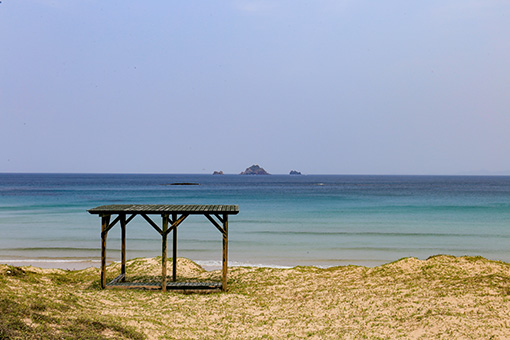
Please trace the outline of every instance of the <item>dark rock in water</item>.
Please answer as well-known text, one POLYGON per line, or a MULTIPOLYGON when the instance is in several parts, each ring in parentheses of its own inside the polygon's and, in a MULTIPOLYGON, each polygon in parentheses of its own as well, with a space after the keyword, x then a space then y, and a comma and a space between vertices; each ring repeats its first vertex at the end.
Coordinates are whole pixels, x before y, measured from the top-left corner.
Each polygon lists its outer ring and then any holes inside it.
POLYGON ((263 168, 258 165, 252 165, 244 171, 239 174, 244 175, 268 175, 270 174, 263 169, 263 168))
POLYGON ((185 182, 177 182, 177 183, 161 184, 164 185, 200 185, 199 183, 185 182))
POLYGON ((213 175, 224 175, 223 171, 215 171, 214 170, 213 175))
POLYGON ((289 174, 292 175, 301 175, 301 172, 295 170, 291 170, 289 174))

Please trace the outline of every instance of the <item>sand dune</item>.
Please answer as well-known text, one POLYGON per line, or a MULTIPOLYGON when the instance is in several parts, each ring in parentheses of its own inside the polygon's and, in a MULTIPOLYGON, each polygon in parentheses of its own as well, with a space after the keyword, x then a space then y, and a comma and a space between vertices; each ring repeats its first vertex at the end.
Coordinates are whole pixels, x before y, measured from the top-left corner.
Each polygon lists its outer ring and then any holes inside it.
MULTIPOLYGON (((477 257, 436 256, 423 261, 412 257, 374 268, 350 266, 321 269, 310 267, 298 267, 290 269, 233 267, 229 269, 229 289, 227 293, 198 294, 133 290, 100 290, 98 285, 99 277, 97 267, 78 271, 68 271, 25 267, 21 269, 4 265, 0 267, 0 285, 3 297, 19 304, 33 296, 67 306, 65 311, 48 308, 44 310, 45 315, 56 320, 78 320, 86 316, 100 321, 105 318, 119 327, 125 327, 133 333, 123 333, 111 327, 101 333, 106 338, 129 338, 136 337, 152 339, 168 338, 175 339, 283 339, 287 338, 334 339, 388 338, 417 339, 443 338, 448 339, 510 339, 510 265, 477 257)), ((159 261, 155 259, 137 259, 129 261, 127 271, 129 280, 157 280, 160 272, 159 261)), ((185 280, 220 280, 220 271, 208 272, 188 259, 178 259, 178 278, 185 280)), ((28 334, 42 325, 37 318, 26 315, 19 319, 26 325, 28 334)), ((113 278, 118 272, 118 263, 108 267, 108 275, 113 278)), ((55 321, 45 324, 58 333, 61 326, 55 321)))

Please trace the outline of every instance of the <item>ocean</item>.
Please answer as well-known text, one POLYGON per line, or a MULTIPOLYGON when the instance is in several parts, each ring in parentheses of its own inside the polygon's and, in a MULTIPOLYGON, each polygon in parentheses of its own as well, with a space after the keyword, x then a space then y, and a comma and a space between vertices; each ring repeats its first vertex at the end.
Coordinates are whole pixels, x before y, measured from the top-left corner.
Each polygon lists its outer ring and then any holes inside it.
MULTIPOLYGON (((406 257, 426 258, 438 254, 481 256, 510 263, 510 177, 454 176, 271 175, 267 176, 172 174, 20 174, 2 173, 0 177, 0 263, 65 268, 73 269, 100 264, 100 220, 97 215, 90 215, 87 210, 103 204, 237 204, 241 213, 229 217, 229 265, 289 267, 300 265, 326 267, 344 265, 376 266, 406 257), (199 185, 168 185, 185 182, 199 185)), ((190 216, 178 229, 178 256, 192 259, 206 268, 218 268, 221 263, 222 241, 220 233, 202 216, 190 216)), ((127 225, 127 258, 160 256, 161 251, 161 236, 139 216, 127 225)), ((108 234, 108 262, 120 261, 120 228, 116 225, 108 234)))

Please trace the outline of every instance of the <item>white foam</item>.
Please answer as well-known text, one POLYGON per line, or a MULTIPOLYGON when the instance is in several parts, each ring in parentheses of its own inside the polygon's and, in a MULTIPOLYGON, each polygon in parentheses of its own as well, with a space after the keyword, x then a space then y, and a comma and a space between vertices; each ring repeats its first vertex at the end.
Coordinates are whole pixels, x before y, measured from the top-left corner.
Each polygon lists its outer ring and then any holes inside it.
MULTIPOLYGON (((280 268, 284 269, 289 268, 293 268, 290 266, 286 266, 270 264, 251 263, 247 262, 229 261, 228 264, 229 267, 246 267, 269 268, 280 268)), ((195 262, 201 266, 206 269, 219 269, 223 266, 221 261, 209 261, 205 260, 203 261, 199 260, 195 261, 195 262)))

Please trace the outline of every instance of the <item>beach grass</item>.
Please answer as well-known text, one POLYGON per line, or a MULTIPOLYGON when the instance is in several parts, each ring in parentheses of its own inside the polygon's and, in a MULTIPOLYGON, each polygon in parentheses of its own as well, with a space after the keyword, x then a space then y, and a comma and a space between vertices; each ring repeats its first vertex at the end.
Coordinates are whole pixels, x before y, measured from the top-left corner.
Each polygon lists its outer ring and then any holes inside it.
MULTIPOLYGON (((375 268, 345 266, 323 269, 312 267, 297 267, 289 269, 238 267, 229 268, 229 288, 227 292, 201 293, 190 293, 135 290, 101 290, 99 286, 99 269, 92 268, 76 271, 0 265, 0 339, 298 339, 507 339, 510 333, 510 264, 477 257, 457 257, 440 255, 424 260, 407 258, 375 268)), ((127 265, 127 278, 131 281, 159 281, 160 258, 130 260, 127 265)), ((190 260, 178 258, 178 275, 180 280, 220 280, 220 271, 206 271, 190 260)), ((120 264, 109 265, 107 273, 110 279, 118 275, 120 264)))

